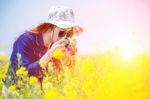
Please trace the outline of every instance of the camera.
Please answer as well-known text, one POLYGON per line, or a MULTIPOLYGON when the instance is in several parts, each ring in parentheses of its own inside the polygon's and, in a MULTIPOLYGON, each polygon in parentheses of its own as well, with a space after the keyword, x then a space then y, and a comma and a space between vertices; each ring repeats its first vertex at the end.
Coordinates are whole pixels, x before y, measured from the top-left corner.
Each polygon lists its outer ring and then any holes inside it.
POLYGON ((76 41, 77 43, 76 39, 72 38, 66 38, 67 41, 65 46, 67 47, 70 46, 76 46, 76 41))
POLYGON ((65 45, 65 47, 68 47, 70 44, 70 42, 68 38, 66 38, 66 42, 67 41, 65 45))

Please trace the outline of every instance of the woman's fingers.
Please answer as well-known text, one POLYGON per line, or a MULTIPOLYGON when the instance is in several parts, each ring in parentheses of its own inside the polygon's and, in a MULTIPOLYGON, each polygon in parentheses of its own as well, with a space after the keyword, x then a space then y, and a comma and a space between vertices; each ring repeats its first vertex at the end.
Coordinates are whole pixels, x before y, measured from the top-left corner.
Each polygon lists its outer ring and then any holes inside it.
POLYGON ((66 39, 60 39, 60 40, 54 43, 50 49, 50 51, 51 49, 53 53, 56 49, 60 49, 64 50, 66 45, 66 43, 67 45, 69 41, 66 39))
POLYGON ((54 43, 55 44, 69 44, 69 41, 66 39, 60 39, 60 40, 54 43))

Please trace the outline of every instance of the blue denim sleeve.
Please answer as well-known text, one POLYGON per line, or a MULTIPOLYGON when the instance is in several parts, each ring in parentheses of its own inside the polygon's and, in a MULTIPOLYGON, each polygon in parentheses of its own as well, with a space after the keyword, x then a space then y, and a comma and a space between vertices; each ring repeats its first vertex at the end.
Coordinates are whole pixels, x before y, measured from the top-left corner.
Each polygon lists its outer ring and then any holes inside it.
POLYGON ((38 76, 41 70, 41 68, 39 64, 39 60, 36 60, 35 62, 34 57, 35 57, 33 52, 34 52, 33 48, 34 44, 33 46, 33 41, 34 39, 25 35, 22 35, 19 39, 17 43, 18 54, 19 53, 21 57, 21 66, 25 66, 27 68, 29 75, 38 76))

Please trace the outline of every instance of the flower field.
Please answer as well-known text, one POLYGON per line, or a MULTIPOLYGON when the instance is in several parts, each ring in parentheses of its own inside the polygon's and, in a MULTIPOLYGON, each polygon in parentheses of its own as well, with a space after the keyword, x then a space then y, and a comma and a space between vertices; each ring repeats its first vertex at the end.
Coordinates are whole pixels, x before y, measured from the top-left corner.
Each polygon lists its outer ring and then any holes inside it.
MULTIPOLYGON (((9 94, 11 98, 12 99, 150 99, 150 94, 149 96, 150 90, 150 56, 143 54, 138 54, 133 56, 129 58, 124 58, 121 52, 115 51, 109 51, 102 54, 94 53, 93 53, 86 55, 77 54, 75 57, 75 65, 71 67, 64 67, 63 71, 57 72, 59 71, 52 70, 51 63, 49 65, 49 70, 50 72, 46 74, 45 78, 43 80, 42 86, 43 86, 41 90, 41 88, 36 77, 32 76, 28 77, 27 76, 28 73, 24 67, 21 67, 16 73, 17 77, 18 75, 18 80, 16 85, 11 85, 9 88, 9 94)), ((0 56, 0 80, 5 77, 5 74, 7 70, 9 63, 8 59, 5 55, 1 53, 0 56)), ((2 88, 2 82, 0 82, 0 91, 2 88)), ((2 98, 2 93, 0 93, 0 98, 2 98)))

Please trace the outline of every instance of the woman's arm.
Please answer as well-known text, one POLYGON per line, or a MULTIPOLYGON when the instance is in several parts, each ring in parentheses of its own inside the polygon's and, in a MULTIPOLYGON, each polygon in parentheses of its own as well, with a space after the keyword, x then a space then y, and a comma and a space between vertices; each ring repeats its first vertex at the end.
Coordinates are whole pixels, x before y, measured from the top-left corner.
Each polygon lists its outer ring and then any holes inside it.
MULTIPOLYGON (((26 67, 26 68, 28 71, 29 75, 38 76, 40 71, 41 71, 41 68, 39 64, 39 59, 37 60, 34 59, 35 56, 33 52, 34 52, 33 47, 34 47, 33 43, 34 45, 32 37, 29 37, 32 35, 23 35, 25 34, 21 35, 15 43, 13 49, 14 50, 16 50, 13 52, 17 52, 15 53, 20 55, 20 65, 26 67)), ((13 57, 14 56, 10 57, 13 58, 13 57)))
POLYGON ((59 41, 55 42, 52 46, 43 56, 40 60, 40 66, 43 68, 45 68, 50 60, 52 59, 53 52, 57 49, 63 49, 61 50, 65 49, 65 45, 69 42, 68 41, 67 39, 60 39, 59 41))
POLYGON ((25 35, 24 35, 22 36, 21 36, 17 42, 16 47, 15 45, 15 50, 17 47, 18 52, 21 56, 21 66, 25 66, 27 68, 29 75, 37 76, 40 75, 41 70, 46 67, 48 63, 51 59, 53 52, 57 49, 66 47, 65 46, 66 42, 69 42, 65 40, 67 39, 62 39, 54 43, 50 49, 39 59, 35 61, 33 61, 34 54, 33 53, 33 42, 31 38, 25 35), (41 61, 43 65, 39 64, 41 61))

